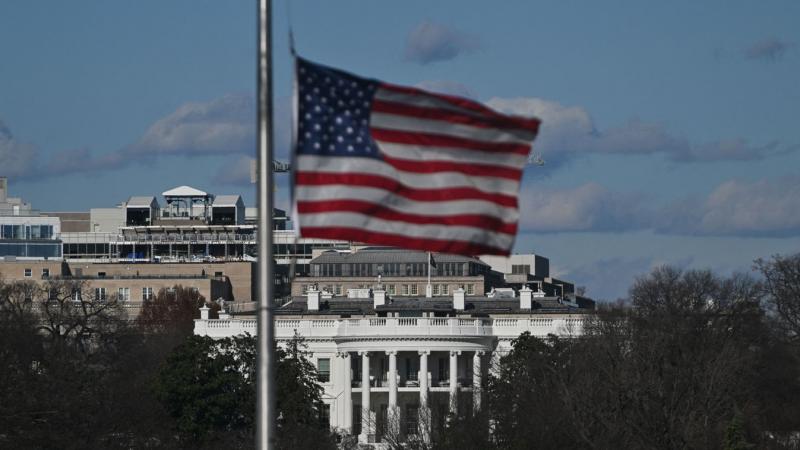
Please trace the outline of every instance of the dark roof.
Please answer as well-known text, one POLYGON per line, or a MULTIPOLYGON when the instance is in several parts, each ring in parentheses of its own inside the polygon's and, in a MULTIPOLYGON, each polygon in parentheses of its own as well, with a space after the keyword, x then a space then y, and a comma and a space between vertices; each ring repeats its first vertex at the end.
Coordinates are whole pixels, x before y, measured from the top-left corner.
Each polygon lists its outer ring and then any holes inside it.
MULTIPOLYGON (((519 298, 497 299, 492 299, 484 297, 465 297, 465 310, 457 313, 475 315, 504 314, 554 313, 573 313, 587 311, 582 308, 575 308, 559 303, 556 297, 533 298, 532 303, 532 310, 521 310, 519 304, 519 298)), ((371 315, 376 314, 372 298, 356 299, 344 298, 320 299, 320 311, 307 311, 307 297, 302 297, 294 297, 292 301, 276 309, 276 314, 281 315, 304 314, 325 314, 338 315, 342 314, 371 315)), ((423 297, 399 297, 391 298, 387 297, 387 304, 377 308, 377 312, 401 312, 406 311, 455 313, 452 297, 427 298, 423 297)))
MULTIPOLYGON (((312 264, 329 263, 427 263, 427 253, 386 247, 369 247, 357 251, 353 253, 347 253, 332 251, 327 251, 311 261, 312 264)), ((441 254, 436 253, 432 256, 437 264, 445 262, 456 262, 460 263, 469 262, 489 267, 488 265, 476 258, 457 255, 441 254)))

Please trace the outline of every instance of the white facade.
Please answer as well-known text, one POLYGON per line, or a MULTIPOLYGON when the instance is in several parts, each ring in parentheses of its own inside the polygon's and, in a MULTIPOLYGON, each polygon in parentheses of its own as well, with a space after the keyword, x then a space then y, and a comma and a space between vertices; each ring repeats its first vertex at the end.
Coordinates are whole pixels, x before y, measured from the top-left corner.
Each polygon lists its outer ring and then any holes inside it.
MULTIPOLYGON (((310 358, 316 365, 321 374, 325 402, 329 407, 330 427, 345 432, 358 434, 361 442, 379 442, 390 426, 399 426, 401 435, 415 434, 424 437, 449 408, 480 408, 480 385, 494 359, 510 350, 512 341, 525 331, 542 338, 550 334, 569 336, 581 334, 586 313, 572 310, 566 313, 519 312, 481 318, 464 317, 432 317, 422 312, 422 317, 379 317, 375 315, 342 318, 338 316, 311 315, 314 311, 298 316, 277 315, 275 321, 275 339, 285 344, 297 334, 303 337, 310 358)), ((195 334, 219 338, 256 333, 256 320, 231 318, 212 320, 202 318, 195 321, 195 334)))

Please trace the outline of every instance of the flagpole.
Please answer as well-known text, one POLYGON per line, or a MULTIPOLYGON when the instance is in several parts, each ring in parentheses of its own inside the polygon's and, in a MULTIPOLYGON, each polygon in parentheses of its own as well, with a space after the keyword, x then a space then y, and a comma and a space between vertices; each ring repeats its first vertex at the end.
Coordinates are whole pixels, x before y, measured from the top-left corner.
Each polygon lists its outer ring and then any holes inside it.
POLYGON ((257 314, 258 327, 257 334, 257 406, 256 429, 256 448, 260 450, 271 450, 275 447, 276 437, 276 407, 273 345, 274 339, 274 323, 270 307, 274 294, 272 217, 273 213, 273 183, 272 162, 273 158, 272 137, 272 63, 271 40, 271 0, 258 0, 258 60, 257 93, 258 158, 257 162, 258 176, 258 251, 257 274, 258 295, 257 314))
POLYGON ((428 267, 426 293, 426 297, 431 299, 432 295, 431 276, 431 252, 428 252, 428 267))

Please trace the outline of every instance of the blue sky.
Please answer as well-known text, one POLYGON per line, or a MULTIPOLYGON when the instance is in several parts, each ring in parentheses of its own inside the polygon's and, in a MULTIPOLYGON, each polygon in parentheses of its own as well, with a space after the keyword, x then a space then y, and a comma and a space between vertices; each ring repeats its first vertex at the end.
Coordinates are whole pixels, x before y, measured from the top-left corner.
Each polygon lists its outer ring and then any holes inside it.
MULTIPOLYGON (((800 3, 736 1, 494 2, 440 1, 375 2, 275 1, 275 87, 278 154, 287 158, 291 66, 286 35, 291 19, 299 52, 309 58, 371 77, 469 96, 503 111, 541 116, 544 127, 534 146, 548 164, 527 169, 521 198, 522 218, 516 251, 546 254, 559 275, 586 286, 589 294, 603 299, 623 296, 632 278, 659 264, 712 268, 724 272, 749 269, 754 258, 800 251, 800 28, 800 3)), ((242 193, 250 206, 256 200, 246 167, 254 152, 255 2, 181 1, 125 1, 35 2, 12 0, 0 4, 0 174, 10 176, 12 191, 44 210, 80 210, 117 204, 131 195, 155 194, 184 183, 216 193, 242 193)), ((278 175, 278 202, 286 205, 286 175, 278 175)))

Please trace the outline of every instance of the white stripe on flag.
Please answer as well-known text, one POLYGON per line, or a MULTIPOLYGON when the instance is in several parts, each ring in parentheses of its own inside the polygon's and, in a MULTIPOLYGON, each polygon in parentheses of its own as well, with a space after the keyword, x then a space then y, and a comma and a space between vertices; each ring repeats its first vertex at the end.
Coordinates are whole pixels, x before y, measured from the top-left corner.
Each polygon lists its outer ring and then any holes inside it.
POLYGON ((474 188, 490 194, 503 194, 517 197, 520 182, 515 180, 486 176, 467 175, 456 172, 443 172, 432 174, 424 174, 402 171, 396 169, 387 163, 373 158, 302 155, 297 156, 297 169, 301 172, 311 172, 345 174, 350 173, 355 174, 376 175, 394 179, 398 182, 411 188, 420 189, 446 189, 462 187, 474 188))
POLYGON ((382 142, 378 142, 380 149, 390 157, 408 160, 427 161, 449 161, 457 163, 465 163, 482 164, 505 167, 512 169, 522 170, 528 158, 522 155, 510 154, 498 155, 500 154, 477 151, 472 151, 455 148, 432 147, 382 142))

